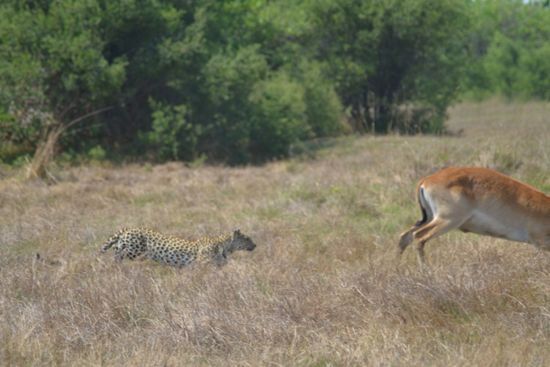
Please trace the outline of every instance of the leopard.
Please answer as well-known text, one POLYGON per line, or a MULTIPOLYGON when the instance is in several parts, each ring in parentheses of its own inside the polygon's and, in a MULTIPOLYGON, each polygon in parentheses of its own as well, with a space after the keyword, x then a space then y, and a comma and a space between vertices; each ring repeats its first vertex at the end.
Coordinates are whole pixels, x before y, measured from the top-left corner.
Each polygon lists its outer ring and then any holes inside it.
POLYGON ((173 236, 163 234, 149 228, 137 227, 139 228, 122 228, 107 240, 101 247, 101 254, 106 252, 115 245, 115 261, 120 262, 125 258, 132 260, 139 258, 143 259, 148 258, 163 264, 178 267, 183 267, 196 262, 204 263, 212 260, 216 265, 221 266, 227 263, 228 255, 238 250, 253 251, 256 246, 252 239, 237 229, 230 233, 217 236, 208 236, 193 240, 188 240, 173 236))

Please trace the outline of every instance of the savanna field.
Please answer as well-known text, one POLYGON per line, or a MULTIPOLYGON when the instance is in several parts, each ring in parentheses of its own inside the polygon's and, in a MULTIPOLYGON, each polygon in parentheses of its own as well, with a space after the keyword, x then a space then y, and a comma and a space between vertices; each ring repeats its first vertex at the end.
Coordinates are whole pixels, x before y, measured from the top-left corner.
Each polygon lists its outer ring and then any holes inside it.
POLYGON ((448 136, 352 136, 294 147, 291 159, 255 166, 233 168, 185 163, 118 165, 94 162, 78 167, 56 167, 51 172, 57 182, 25 181, 23 170, 0 168, 0 366, 64 365, 87 366, 424 366, 546 366, 550 364, 550 255, 525 244, 454 232, 427 243, 428 270, 419 268, 412 245, 399 261, 395 259, 399 234, 420 218, 414 191, 418 179, 448 165, 470 165, 492 167, 550 193, 550 103, 508 103, 492 101, 479 104, 463 103, 449 110, 448 136), (113 253, 99 254, 100 245, 121 226, 147 226, 164 233, 190 238, 225 233, 238 227, 258 244, 256 251, 234 253, 226 266, 198 265, 179 270, 148 261, 114 263, 113 253))

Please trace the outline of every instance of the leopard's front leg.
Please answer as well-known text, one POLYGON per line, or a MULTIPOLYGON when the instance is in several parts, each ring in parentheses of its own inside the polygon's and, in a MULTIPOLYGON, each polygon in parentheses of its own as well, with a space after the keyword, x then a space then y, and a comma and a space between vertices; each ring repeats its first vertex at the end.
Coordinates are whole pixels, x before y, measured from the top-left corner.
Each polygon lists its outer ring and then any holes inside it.
POLYGON ((223 248, 224 247, 219 247, 216 252, 214 256, 213 255, 213 260, 216 265, 220 267, 226 265, 228 260, 227 257, 226 253, 223 248))

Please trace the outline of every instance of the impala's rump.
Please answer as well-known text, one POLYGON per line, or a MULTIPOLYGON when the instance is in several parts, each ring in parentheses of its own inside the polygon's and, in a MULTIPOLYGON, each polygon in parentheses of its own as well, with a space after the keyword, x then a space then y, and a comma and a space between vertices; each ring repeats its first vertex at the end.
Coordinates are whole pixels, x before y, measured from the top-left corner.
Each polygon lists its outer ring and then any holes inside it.
POLYGON ((433 219, 433 211, 429 206, 424 195, 424 189, 420 186, 419 185, 417 192, 418 190, 418 200, 422 215, 422 218, 414 225, 416 226, 420 226, 426 223, 431 220, 432 217, 433 219))

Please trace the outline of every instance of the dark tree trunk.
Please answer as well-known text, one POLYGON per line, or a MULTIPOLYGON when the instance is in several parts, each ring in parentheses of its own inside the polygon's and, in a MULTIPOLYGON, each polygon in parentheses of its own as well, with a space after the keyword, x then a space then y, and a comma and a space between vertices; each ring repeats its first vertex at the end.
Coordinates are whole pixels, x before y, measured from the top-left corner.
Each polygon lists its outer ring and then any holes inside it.
POLYGON ((378 107, 378 112, 377 117, 375 121, 374 126, 375 133, 383 134, 388 132, 388 128, 391 117, 391 106, 384 101, 381 101, 378 107))

